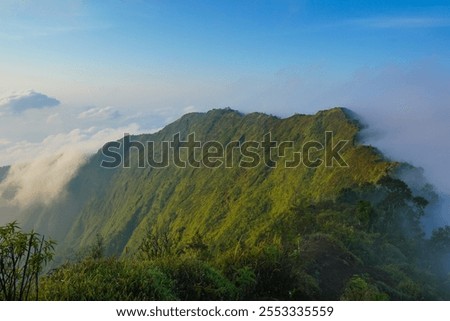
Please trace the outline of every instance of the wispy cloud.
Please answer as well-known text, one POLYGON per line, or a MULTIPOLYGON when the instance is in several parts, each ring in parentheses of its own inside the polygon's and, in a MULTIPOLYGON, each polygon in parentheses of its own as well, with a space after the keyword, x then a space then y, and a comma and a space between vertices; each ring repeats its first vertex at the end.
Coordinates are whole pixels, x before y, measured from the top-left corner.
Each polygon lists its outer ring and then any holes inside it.
POLYGON ((0 31, 0 39, 9 40, 19 40, 27 38, 34 38, 55 36, 69 34, 69 33, 84 32, 98 30, 105 30, 110 28, 110 25, 106 24, 84 24, 77 22, 73 22, 64 24, 61 22, 51 22, 47 21, 39 23, 33 23, 26 21, 21 22, 3 23, 2 29, 0 31))
POLYGON ((52 36, 64 35, 69 33, 108 29, 111 26, 100 21, 91 19, 88 7, 85 1, 81 0, 71 0, 65 1, 45 0, 37 2, 25 0, 20 2, 9 0, 2 0, 0 3, 0 39, 9 40, 19 40, 27 38, 45 37, 52 36))
POLYGON ((369 28, 384 29, 407 28, 427 28, 450 27, 450 19, 446 18, 439 17, 423 16, 382 16, 380 17, 371 17, 352 19, 345 22, 346 24, 369 28))
POLYGON ((110 106, 106 106, 108 107, 97 107, 91 108, 83 112, 81 112, 78 116, 79 119, 114 119, 119 117, 120 113, 112 107, 110 106))

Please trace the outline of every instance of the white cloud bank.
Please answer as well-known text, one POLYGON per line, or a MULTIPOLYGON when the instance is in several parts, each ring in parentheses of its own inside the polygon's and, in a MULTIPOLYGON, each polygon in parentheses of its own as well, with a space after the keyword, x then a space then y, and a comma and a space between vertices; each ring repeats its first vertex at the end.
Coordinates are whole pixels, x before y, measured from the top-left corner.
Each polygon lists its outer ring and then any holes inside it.
POLYGON ((6 150, 15 157, 25 153, 34 155, 33 159, 27 162, 13 164, 10 169, 7 178, 0 183, 0 195, 8 196, 10 204, 22 207, 26 207, 33 204, 50 204, 56 199, 64 196, 64 191, 67 184, 74 176, 78 170, 85 162, 90 154, 94 153, 106 142, 120 138, 126 132, 138 132, 139 128, 135 123, 127 127, 112 129, 106 129, 90 128, 85 130, 77 129, 73 130, 68 133, 49 136, 40 142, 32 143, 24 141, 6 150))
POLYGON ((6 199, 8 204, 21 207, 25 207, 35 204, 48 204, 63 196, 66 185, 72 179, 79 169, 86 161, 88 156, 96 152, 104 143, 121 138, 124 133, 140 133, 140 127, 135 121, 123 116, 115 107, 73 107, 62 105, 59 100, 33 90, 6 95, 0 98, 0 165, 11 165, 8 175, 0 184, 0 198, 6 199))

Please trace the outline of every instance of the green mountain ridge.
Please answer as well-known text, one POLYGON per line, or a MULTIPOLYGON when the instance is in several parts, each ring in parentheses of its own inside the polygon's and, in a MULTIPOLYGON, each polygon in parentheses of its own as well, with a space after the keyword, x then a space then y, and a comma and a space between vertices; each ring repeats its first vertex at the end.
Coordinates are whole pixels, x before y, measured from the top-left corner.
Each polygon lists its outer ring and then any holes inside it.
POLYGON ((197 232, 203 233, 207 240, 214 240, 220 248, 233 247, 233 240, 244 239, 251 243, 257 242, 270 228, 272 223, 281 217, 300 198, 316 201, 330 199, 342 188, 369 182, 373 183, 393 169, 397 164, 386 160, 371 147, 358 145, 356 141, 359 125, 343 108, 337 108, 326 111, 322 111, 313 116, 296 115, 283 119, 258 113, 244 115, 231 109, 215 110, 205 113, 192 113, 184 116, 155 134, 132 136, 133 140, 157 142, 172 140, 174 134, 179 132, 182 138, 193 132, 201 142, 216 140, 225 145, 231 141, 240 139, 261 141, 264 134, 271 132, 273 141, 293 141, 297 143, 312 140, 323 142, 323 134, 326 129, 335 133, 334 140, 345 139, 350 142, 343 155, 349 164, 348 168, 327 168, 323 166, 313 169, 301 165, 292 169, 281 166, 270 168, 261 163, 257 168, 247 169, 237 167, 217 169, 203 168, 176 168, 172 166, 163 169, 145 168, 132 168, 102 169, 99 165, 103 158, 100 152, 81 168, 77 176, 70 184, 68 200, 64 200, 52 208, 43 208, 41 214, 31 218, 27 225, 36 227, 40 232, 57 238, 64 252, 79 249, 93 242, 97 234, 101 234, 108 245, 108 254, 123 254, 126 248, 135 250, 144 232, 149 226, 155 229, 168 229, 172 232, 184 228, 183 238, 190 238, 197 232), (252 224, 252 230, 259 232, 245 237, 247 224, 252 224))
MULTIPOLYGON (((285 161, 293 159, 292 149, 274 158, 278 165, 271 167, 261 161, 255 168, 245 168, 235 165, 246 158, 241 154, 224 154, 234 160, 234 166, 213 168, 203 166, 180 168, 173 165, 164 168, 138 167, 140 157, 137 148, 132 148, 130 159, 131 167, 103 168, 99 164, 108 159, 99 150, 79 171, 69 184, 66 195, 50 206, 36 206, 30 209, 23 222, 24 226, 56 239, 58 244, 56 266, 68 259, 72 260, 101 240, 106 255, 131 260, 140 254, 150 259, 177 258, 191 266, 183 257, 191 255, 215 267, 228 278, 233 279, 238 271, 254 270, 257 286, 248 298, 354 299, 353 287, 362 287, 374 295, 361 298, 417 299, 446 297, 437 275, 445 275, 446 265, 440 259, 446 240, 446 231, 440 231, 435 239, 426 240, 420 223, 427 201, 423 197, 431 195, 410 188, 394 175, 409 166, 386 159, 377 149, 360 144, 359 137, 362 126, 353 113, 345 108, 335 108, 318 112, 314 115, 294 115, 284 119, 260 113, 243 114, 227 108, 187 114, 156 133, 130 136, 131 141, 153 142, 156 159, 161 155, 161 141, 171 141, 177 133, 184 142, 192 132, 199 142, 218 141, 224 146, 233 141, 243 144, 250 141, 261 142, 268 132, 276 143, 292 141, 297 152, 303 144, 312 141, 321 143, 326 148, 312 152, 311 159, 326 159, 325 151, 341 141, 347 141, 340 154, 348 166, 340 166, 336 160, 329 166, 306 167, 302 164, 293 168, 286 167, 285 161), (325 132, 333 132, 333 142, 325 142, 325 132), (273 290, 273 282, 282 282, 273 290)), ((184 151, 180 154, 183 160, 205 156, 184 151)), ((168 269, 167 262, 157 263, 158 268, 168 269)), ((259 149, 259 155, 264 159, 264 152, 259 149)), ((227 297, 205 296, 210 299, 227 297)), ((179 260, 174 265, 183 268, 179 260)), ((170 269, 168 273, 179 273, 170 269)))

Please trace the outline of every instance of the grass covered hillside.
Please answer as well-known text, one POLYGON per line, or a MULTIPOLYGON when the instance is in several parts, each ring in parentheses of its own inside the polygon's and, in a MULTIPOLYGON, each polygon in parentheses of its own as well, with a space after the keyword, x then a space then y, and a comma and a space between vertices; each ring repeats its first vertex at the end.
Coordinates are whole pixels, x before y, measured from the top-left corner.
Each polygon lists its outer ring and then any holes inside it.
POLYGON ((297 115, 284 119, 257 113, 244 115, 230 109, 188 114, 157 133, 148 135, 132 136, 131 140, 154 141, 157 157, 161 141, 172 141, 174 134, 179 132, 182 140, 190 133, 195 133, 197 141, 205 142, 213 140, 225 145, 231 141, 262 141, 264 135, 270 132, 274 142, 293 141, 299 150, 303 143, 313 140, 324 143, 324 131, 333 131, 335 140, 345 139, 349 141, 342 154, 349 167, 325 167, 309 168, 303 165, 287 169, 281 161, 272 169, 262 162, 255 168, 241 168, 235 161, 232 167, 206 168, 178 168, 172 164, 165 168, 138 168, 135 148, 131 154, 131 168, 104 169, 99 165, 105 157, 99 152, 80 171, 69 187, 69 196, 51 208, 44 208, 40 215, 33 215, 33 225, 41 226, 39 232, 52 235, 57 239, 65 253, 88 246, 94 242, 98 233, 104 238, 107 253, 116 255, 135 250, 147 231, 163 231, 186 242, 198 232, 216 248, 222 251, 235 247, 237 241, 252 246, 269 237, 281 236, 285 231, 274 232, 273 225, 282 220, 288 219, 291 207, 304 199, 313 202, 335 199, 342 189, 376 182, 396 165, 386 161, 370 147, 360 146, 355 143, 360 126, 341 109, 336 108, 313 116, 297 115))
POLYGON ((445 275, 447 271, 443 258, 448 254, 449 232, 445 229, 437 230, 430 239, 425 239, 420 222, 428 202, 420 193, 413 194, 406 184, 394 176, 399 164, 387 160, 373 148, 358 143, 360 125, 347 109, 334 108, 311 115, 297 115, 284 119, 259 113, 243 114, 228 108, 188 114, 156 133, 129 137, 133 141, 154 142, 154 148, 138 155, 138 148, 131 148, 130 168, 103 169, 99 164, 107 159, 100 151, 83 166, 69 185, 67 195, 49 207, 33 208, 24 225, 57 240, 57 269, 42 280, 41 298, 50 299, 343 299, 440 299, 449 297, 445 275), (173 141, 177 132, 182 142, 192 133, 203 144, 209 141, 237 147, 224 150, 224 163, 214 169, 203 165, 209 161, 197 150, 190 154, 186 147, 181 153, 180 160, 198 160, 201 166, 181 168, 173 165, 159 168, 137 166, 149 152, 159 161, 162 151, 162 141, 173 141), (261 143, 268 132, 275 143, 292 142, 294 149, 286 148, 266 164, 269 155, 262 149, 249 149, 253 154, 235 152, 252 141, 261 143), (308 142, 313 142, 309 156, 299 165, 291 168, 289 164, 308 142), (340 154, 345 163, 329 156, 333 148, 343 141, 340 154), (246 167, 257 153, 260 160, 257 166, 246 167), (333 142, 326 138, 326 132, 333 133, 333 142))

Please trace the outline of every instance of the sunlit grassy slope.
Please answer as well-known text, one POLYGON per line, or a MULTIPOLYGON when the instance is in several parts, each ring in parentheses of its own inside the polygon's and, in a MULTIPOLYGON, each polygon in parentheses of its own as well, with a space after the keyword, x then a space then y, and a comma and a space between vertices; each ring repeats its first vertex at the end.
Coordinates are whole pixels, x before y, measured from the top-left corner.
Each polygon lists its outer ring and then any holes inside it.
MULTIPOLYGON (((212 110, 206 113, 189 113, 155 134, 132 136, 132 140, 153 141, 159 150, 161 141, 171 141, 174 134, 179 132, 182 139, 191 133, 195 133, 196 139, 202 142, 213 140, 226 144, 231 141, 262 141, 264 134, 271 132, 274 142, 293 141, 298 151, 305 142, 313 140, 323 143, 325 131, 333 131, 335 145, 338 140, 349 140, 342 154, 349 167, 325 167, 311 168, 301 165, 295 168, 286 168, 282 157, 275 168, 270 168, 262 162, 255 168, 242 168, 236 165, 240 159, 235 157, 233 168, 179 168, 175 166, 159 169, 147 167, 143 169, 134 166, 130 168, 104 169, 99 166, 103 157, 100 152, 83 167, 69 187, 69 196, 50 209, 44 209, 28 223, 37 225, 39 230, 58 239, 60 254, 76 251, 94 242, 96 234, 102 234, 107 245, 107 252, 111 254, 121 254, 135 250, 147 229, 166 230, 175 237, 188 240, 198 231, 213 248, 223 251, 235 247, 238 241, 250 246, 267 239, 279 237, 290 230, 290 208, 302 200, 318 201, 334 199, 343 188, 356 186, 369 182, 373 183, 392 169, 396 164, 385 160, 377 151, 370 147, 359 145, 357 141, 360 125, 343 108, 335 108, 312 115, 296 115, 283 119, 259 113, 243 114, 230 109, 212 110)), ((137 158, 132 154, 131 164, 136 166, 137 158)), ((318 152, 312 156, 323 157, 323 152, 318 152)), ((292 155, 287 152, 287 160, 292 155)))

